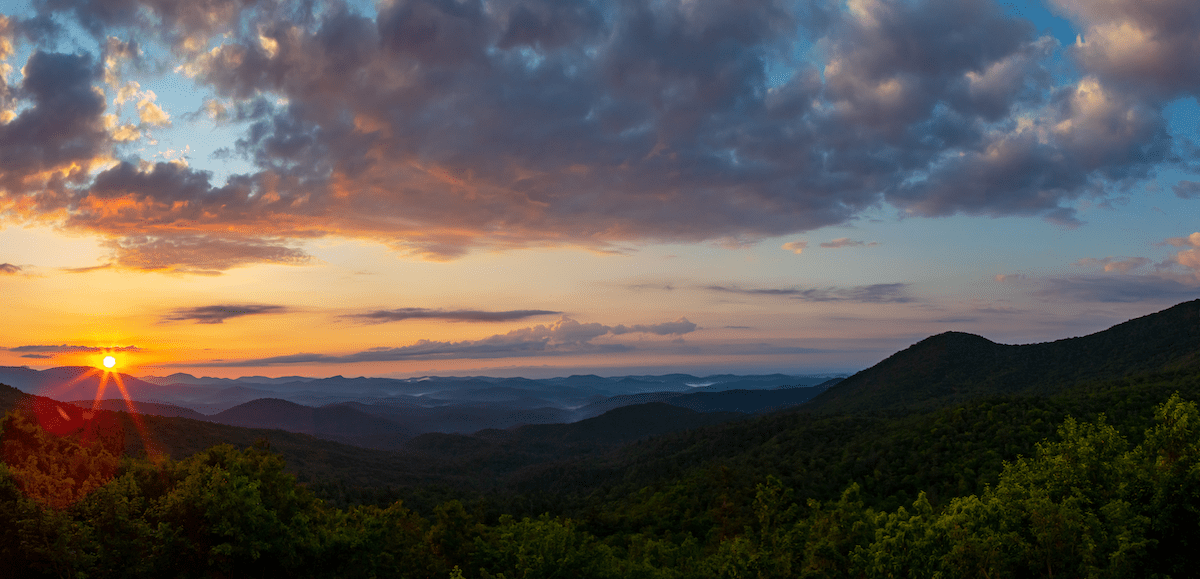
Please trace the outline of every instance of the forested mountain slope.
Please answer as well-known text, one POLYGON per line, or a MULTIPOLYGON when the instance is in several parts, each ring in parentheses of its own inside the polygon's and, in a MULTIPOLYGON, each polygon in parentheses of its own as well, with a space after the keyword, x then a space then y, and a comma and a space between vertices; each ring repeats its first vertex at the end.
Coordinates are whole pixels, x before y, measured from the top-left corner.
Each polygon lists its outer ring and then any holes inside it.
POLYGON ((933 408, 986 396, 1013 394, 1054 394, 1080 382, 1113 379, 1146 373, 1200 368, 1200 300, 1193 300, 1153 314, 1131 320, 1094 334, 1051 342, 1025 345, 1002 345, 972 334, 949 332, 930 337, 842 381, 805 404, 806 409, 823 412, 882 411, 892 413, 933 408))

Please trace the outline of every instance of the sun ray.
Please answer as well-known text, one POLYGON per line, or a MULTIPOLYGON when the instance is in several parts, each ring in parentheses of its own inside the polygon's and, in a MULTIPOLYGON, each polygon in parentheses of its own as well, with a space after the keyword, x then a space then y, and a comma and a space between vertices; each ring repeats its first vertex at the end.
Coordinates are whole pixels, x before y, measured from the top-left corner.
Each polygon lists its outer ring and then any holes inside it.
POLYGON ((66 391, 73 387, 78 383, 88 378, 101 372, 101 370, 97 368, 90 368, 85 372, 51 390, 51 392, 43 395, 53 398, 57 398, 57 395, 64 391, 66 391))
POLYGON ((141 417, 134 404, 119 374, 114 372, 106 372, 106 374, 112 374, 113 379, 119 390, 126 404, 130 416, 143 442, 147 455, 152 461, 156 463, 160 461, 163 455, 161 451, 149 436, 141 417))
POLYGON ((103 372, 100 376, 99 384, 96 393, 92 409, 93 413, 98 410, 107 384, 108 372, 103 372))

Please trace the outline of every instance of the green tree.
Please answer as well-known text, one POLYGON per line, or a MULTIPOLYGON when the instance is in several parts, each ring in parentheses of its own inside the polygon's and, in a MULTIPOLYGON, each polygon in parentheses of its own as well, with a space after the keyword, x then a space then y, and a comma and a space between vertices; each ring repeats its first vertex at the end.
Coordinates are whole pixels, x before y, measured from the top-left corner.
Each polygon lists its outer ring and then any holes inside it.
POLYGON ((486 540, 482 537, 476 539, 482 576, 500 579, 551 579, 580 577, 597 578, 626 576, 617 573, 612 551, 608 546, 598 542, 588 533, 578 530, 575 522, 570 519, 552 519, 547 514, 534 519, 526 517, 518 521, 505 514, 486 540))
POLYGON ((321 514, 316 501, 283 470, 283 461, 279 456, 256 448, 239 451, 228 445, 218 445, 179 462, 164 464, 165 474, 170 482, 169 489, 149 508, 148 517, 154 527, 154 538, 161 546, 159 554, 184 576, 195 576, 211 572, 227 575, 235 572, 241 576, 309 575, 312 570, 307 564, 320 556, 322 536, 314 527, 321 514))
POLYGON ((26 496, 48 507, 61 510, 77 502, 95 489, 108 482, 116 473, 123 444, 123 433, 103 431, 95 426, 60 436, 44 431, 33 416, 14 409, 4 417, 0 442, 0 455, 8 468, 9 476, 26 496))

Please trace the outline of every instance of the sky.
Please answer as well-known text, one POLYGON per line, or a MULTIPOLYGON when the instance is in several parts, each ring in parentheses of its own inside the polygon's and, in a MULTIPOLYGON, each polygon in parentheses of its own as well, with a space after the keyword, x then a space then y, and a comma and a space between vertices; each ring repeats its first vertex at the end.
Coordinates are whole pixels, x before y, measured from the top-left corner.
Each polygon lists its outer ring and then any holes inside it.
POLYGON ((854 372, 932 334, 964 330, 1003 343, 1031 343, 1084 335, 1200 296, 1200 34, 1200 4, 1192 0, 803 0, 427 0, 368 2, 241 0, 40 0, 0 4, 0 366, 98 365, 108 354, 130 375, 491 376, 854 372))

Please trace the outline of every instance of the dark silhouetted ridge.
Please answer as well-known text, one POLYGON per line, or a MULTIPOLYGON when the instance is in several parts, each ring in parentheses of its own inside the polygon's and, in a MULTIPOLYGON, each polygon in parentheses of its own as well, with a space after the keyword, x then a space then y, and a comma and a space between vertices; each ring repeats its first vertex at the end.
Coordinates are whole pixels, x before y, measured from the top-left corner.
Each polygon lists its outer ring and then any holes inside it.
POLYGON ((1110 379, 1159 372, 1200 368, 1200 300, 1195 300, 1146 316, 1128 321, 1092 335, 1044 343, 1021 345, 1002 345, 973 334, 949 332, 932 336, 833 386, 804 405, 806 409, 843 412, 866 411, 904 411, 926 409, 989 395, 1023 393, 1052 394, 1084 381, 1110 379))

